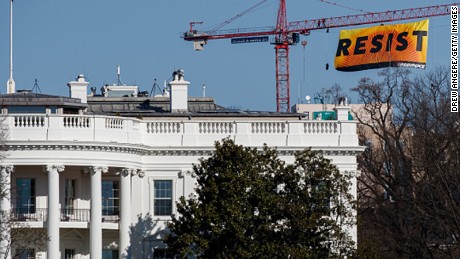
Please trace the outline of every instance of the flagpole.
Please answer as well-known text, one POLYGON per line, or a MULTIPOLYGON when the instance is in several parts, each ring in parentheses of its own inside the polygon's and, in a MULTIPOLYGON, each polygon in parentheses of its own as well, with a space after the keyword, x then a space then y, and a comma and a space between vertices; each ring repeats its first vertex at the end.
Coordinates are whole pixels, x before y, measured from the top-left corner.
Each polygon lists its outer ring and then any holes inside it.
POLYGON ((7 83, 7 92, 8 94, 15 93, 15 82, 13 78, 13 0, 10 0, 10 75, 9 79, 7 83))

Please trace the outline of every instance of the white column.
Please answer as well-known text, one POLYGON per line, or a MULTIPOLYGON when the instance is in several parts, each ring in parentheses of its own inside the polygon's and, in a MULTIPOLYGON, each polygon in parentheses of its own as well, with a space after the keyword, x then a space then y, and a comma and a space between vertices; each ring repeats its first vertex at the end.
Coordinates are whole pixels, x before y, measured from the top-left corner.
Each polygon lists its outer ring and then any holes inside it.
POLYGON ((102 259, 102 205, 101 174, 108 172, 108 167, 94 166, 90 167, 91 179, 91 208, 90 217, 91 215, 90 224, 90 259, 102 259))
POLYGON ((49 259, 60 258, 60 231, 59 227, 60 221, 59 196, 59 173, 64 170, 64 166, 60 165, 46 165, 45 169, 48 174, 48 218, 47 223, 48 235, 49 239, 47 243, 47 258, 49 259))
POLYGON ((10 224, 11 208, 11 174, 15 168, 11 165, 0 165, 0 169, 1 173, 0 177, 0 189, 2 193, 0 200, 0 258, 11 259, 11 228, 10 224))
POLYGON ((121 190, 120 197, 120 211, 119 234, 119 259, 127 258, 130 246, 129 226, 130 224, 131 202, 131 176, 134 171, 133 169, 123 168, 120 174, 120 186, 121 190))

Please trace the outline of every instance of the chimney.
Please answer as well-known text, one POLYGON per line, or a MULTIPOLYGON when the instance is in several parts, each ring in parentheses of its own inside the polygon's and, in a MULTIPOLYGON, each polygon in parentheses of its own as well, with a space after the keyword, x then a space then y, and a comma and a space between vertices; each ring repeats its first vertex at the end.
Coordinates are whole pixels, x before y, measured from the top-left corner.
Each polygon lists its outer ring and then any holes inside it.
POLYGON ((79 98, 81 101, 81 103, 87 103, 87 87, 90 83, 85 80, 85 78, 83 74, 79 74, 75 81, 72 81, 67 84, 69 88, 70 97, 73 98, 79 98))
POLYGON ((173 73, 173 81, 169 82, 170 94, 170 108, 172 113, 183 113, 188 111, 188 86, 190 82, 184 80, 184 71, 180 69, 173 73))
POLYGON ((345 121, 349 120, 348 115, 350 111, 350 107, 348 106, 348 102, 347 98, 343 97, 342 96, 339 100, 339 104, 334 109, 336 112, 337 116, 337 120, 341 121, 345 121))

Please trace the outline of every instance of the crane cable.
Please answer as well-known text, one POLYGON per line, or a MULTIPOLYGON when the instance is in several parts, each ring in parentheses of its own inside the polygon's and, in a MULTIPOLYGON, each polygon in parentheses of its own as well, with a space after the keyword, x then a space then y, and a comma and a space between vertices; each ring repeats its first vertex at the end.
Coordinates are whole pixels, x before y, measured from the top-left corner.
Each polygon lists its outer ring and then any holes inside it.
MULTIPOLYGON (((326 63, 325 66, 325 70, 329 70, 329 63, 327 61, 328 46, 329 42, 328 44, 329 35, 327 35, 326 36, 326 40, 324 46, 324 59, 326 63)), ((326 33, 327 34, 329 33, 329 28, 326 33)))
POLYGON ((211 33, 216 31, 227 25, 237 19, 244 15, 253 10, 257 7, 268 1, 269 0, 262 0, 262 1, 254 5, 242 12, 227 20, 208 31, 208 33, 211 33))
MULTIPOLYGON (((357 11, 365 13, 370 13, 370 12, 362 10, 363 9, 358 9, 346 6, 332 2, 325 0, 318 0, 318 1, 332 5, 342 7, 348 9, 357 11)), ((327 53, 328 38, 326 35, 326 43, 324 46, 324 58, 326 62, 325 67, 326 70, 329 70, 329 64, 327 61, 326 53, 327 53)), ((327 33, 329 33, 329 29, 327 29, 327 33)))
POLYGON ((365 13, 370 13, 370 12, 362 10, 363 9, 358 9, 351 7, 346 6, 332 2, 324 0, 318 0, 318 1, 332 5, 342 7, 348 9, 357 11, 365 13))

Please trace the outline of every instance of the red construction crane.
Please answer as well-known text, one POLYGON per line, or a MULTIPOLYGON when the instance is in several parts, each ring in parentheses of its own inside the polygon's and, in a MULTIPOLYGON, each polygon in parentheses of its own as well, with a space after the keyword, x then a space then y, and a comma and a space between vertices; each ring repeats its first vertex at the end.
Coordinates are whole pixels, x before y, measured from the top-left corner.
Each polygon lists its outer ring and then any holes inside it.
POLYGON ((232 43, 255 42, 268 42, 268 36, 272 35, 275 37, 270 42, 275 45, 276 65, 276 90, 277 112, 289 112, 290 106, 289 77, 289 45, 295 45, 299 42, 300 34, 307 35, 313 30, 333 28, 404 20, 446 15, 450 14, 452 4, 456 6, 460 3, 431 6, 426 7, 377 12, 354 15, 288 22, 286 14, 286 0, 280 0, 278 12, 277 22, 275 27, 244 28, 224 30, 218 30, 266 1, 264 0, 209 31, 198 31, 192 26, 203 22, 191 22, 189 31, 185 32, 183 35, 184 40, 193 41, 195 50, 202 50, 208 40, 221 39, 232 39, 232 43))

